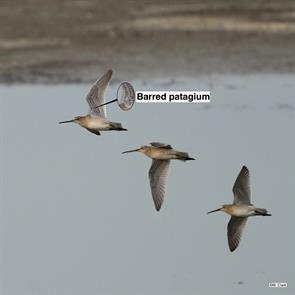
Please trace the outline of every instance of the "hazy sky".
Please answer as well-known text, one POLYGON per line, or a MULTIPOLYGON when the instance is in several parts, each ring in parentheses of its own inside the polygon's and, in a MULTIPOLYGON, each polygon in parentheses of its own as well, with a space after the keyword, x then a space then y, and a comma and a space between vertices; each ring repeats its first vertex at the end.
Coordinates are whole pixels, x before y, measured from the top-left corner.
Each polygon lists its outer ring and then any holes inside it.
MULTIPOLYGON (((1 86, 0 108, 1 118, 0 133, 1 220, 0 225, 2 294, 23 294, 27 293, 46 294, 129 293, 154 294, 164 292, 179 294, 294 294, 294 238, 295 148, 294 127, 295 93, 294 76, 214 76, 179 80, 133 81, 136 90, 211 90, 211 104, 135 104, 131 111, 123 112, 116 105, 108 106, 108 113, 113 121, 122 123, 129 132, 104 132, 100 138, 73 124, 57 125, 58 121, 85 114, 88 108, 84 99, 90 85, 44 86, 1 86), (251 174, 252 198, 254 205, 268 209, 274 216, 249 218, 240 246, 231 254, 227 244, 226 228, 229 217, 223 213, 206 215, 207 211, 215 209, 220 205, 232 202, 232 186, 243 164, 247 165, 251 174), (148 181, 148 170, 152 161, 141 154, 120 154, 125 150, 147 144, 152 141, 168 142, 177 149, 188 152, 197 161, 185 162, 172 161, 164 203, 160 212, 155 212, 148 181), (269 289, 268 282, 288 282, 288 289, 269 289)), ((112 99, 118 85, 113 84, 107 94, 112 99)))

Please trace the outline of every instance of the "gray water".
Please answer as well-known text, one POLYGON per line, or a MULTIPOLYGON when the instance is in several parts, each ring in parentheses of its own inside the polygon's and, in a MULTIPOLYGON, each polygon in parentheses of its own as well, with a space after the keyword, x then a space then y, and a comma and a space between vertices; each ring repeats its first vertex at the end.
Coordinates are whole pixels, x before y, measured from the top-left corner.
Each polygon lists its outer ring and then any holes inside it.
MULTIPOLYGON (((121 122, 128 132, 104 132, 100 138, 73 124, 58 126, 58 122, 86 113, 87 107, 84 99, 90 85, 32 86, 0 86, 1 137, 0 152, 1 201, 0 272, 2 294, 113 294, 159 294, 163 292, 170 294, 294 294, 294 248, 295 138, 294 134, 295 76, 281 75, 259 76, 210 76, 187 80, 133 81, 136 90, 211 90, 211 104, 136 104, 130 112, 122 112, 116 105, 108 106, 108 114, 113 121, 121 122), (240 246, 231 254, 227 246, 226 227, 229 217, 223 213, 205 214, 221 205, 232 202, 232 186, 242 165, 247 165, 251 174, 252 198, 254 205, 267 208, 274 216, 249 218, 240 246), (159 141, 169 143, 176 149, 189 152, 197 160, 190 162, 172 162, 164 204, 160 212, 155 212, 147 175, 151 160, 140 154, 121 155, 122 151, 152 142, 159 141), (282 289, 268 288, 269 282, 287 282, 289 287, 282 289)), ((114 96, 117 85, 113 84, 108 93, 108 98, 114 96)))

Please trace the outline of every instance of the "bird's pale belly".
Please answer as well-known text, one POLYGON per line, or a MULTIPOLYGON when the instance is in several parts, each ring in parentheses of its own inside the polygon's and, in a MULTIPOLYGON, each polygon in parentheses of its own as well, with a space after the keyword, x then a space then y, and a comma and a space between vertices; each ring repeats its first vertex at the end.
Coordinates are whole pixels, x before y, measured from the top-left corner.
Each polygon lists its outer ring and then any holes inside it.
POLYGON ((245 206, 233 205, 228 208, 227 209, 227 213, 231 215, 232 216, 241 217, 245 217, 254 215, 254 207, 252 206, 245 206))
POLYGON ((145 153, 147 156, 153 159, 160 160, 165 160, 176 159, 175 155, 169 150, 165 149, 158 148, 156 149, 152 149, 145 153))
POLYGON ((87 120, 87 124, 86 128, 97 130, 108 130, 110 126, 109 125, 108 121, 103 118, 97 117, 92 117, 87 120))

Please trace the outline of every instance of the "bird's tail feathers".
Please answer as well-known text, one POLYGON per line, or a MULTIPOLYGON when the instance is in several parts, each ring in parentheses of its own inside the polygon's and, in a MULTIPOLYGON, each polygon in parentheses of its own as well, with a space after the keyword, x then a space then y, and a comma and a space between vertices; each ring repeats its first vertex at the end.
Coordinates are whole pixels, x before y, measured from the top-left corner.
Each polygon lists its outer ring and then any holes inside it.
POLYGON ((125 131, 127 131, 127 129, 123 128, 121 123, 111 122, 110 125, 111 123, 111 128, 110 130, 125 131))
POLYGON ((196 160, 194 158, 190 157, 188 153, 182 152, 177 152, 178 159, 182 161, 192 160, 196 160))
POLYGON ((272 215, 268 213, 267 209, 260 208, 256 208, 255 211, 256 215, 266 216, 270 216, 272 215))

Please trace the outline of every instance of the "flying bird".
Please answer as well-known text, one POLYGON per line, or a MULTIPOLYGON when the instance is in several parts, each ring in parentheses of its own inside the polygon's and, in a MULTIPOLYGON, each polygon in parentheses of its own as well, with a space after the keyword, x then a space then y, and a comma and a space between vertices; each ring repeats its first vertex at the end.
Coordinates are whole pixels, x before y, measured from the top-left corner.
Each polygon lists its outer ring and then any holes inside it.
POLYGON ((250 176, 249 169, 245 166, 243 166, 234 184, 233 189, 234 199, 233 204, 228 204, 224 205, 220 208, 209 212, 207 214, 214 213, 212 212, 222 211, 232 216, 228 224, 227 229, 228 244, 231 252, 235 250, 238 246, 240 242, 242 234, 246 224, 248 217, 253 216, 271 216, 266 209, 254 207, 251 203, 250 176))
POLYGON ((100 131, 107 131, 112 130, 123 131, 127 131, 127 129, 123 128, 121 124, 122 123, 112 122, 107 119, 106 109, 106 105, 99 107, 97 107, 105 103, 105 93, 110 81, 112 74, 112 70, 108 70, 102 77, 95 82, 87 96, 86 100, 90 108, 88 114, 85 116, 78 116, 71 120, 59 122, 59 124, 68 123, 76 123, 90 132, 100 136, 100 131))
POLYGON ((149 171, 149 177, 151 190, 154 203, 156 210, 159 211, 162 205, 164 199, 166 183, 166 180, 171 159, 179 160, 183 161, 192 160, 196 160, 190 157, 188 153, 178 151, 173 149, 171 145, 163 143, 156 142, 152 142, 149 146, 141 146, 140 148, 123 152, 123 154, 133 152, 140 152, 152 159, 152 164, 149 171))

